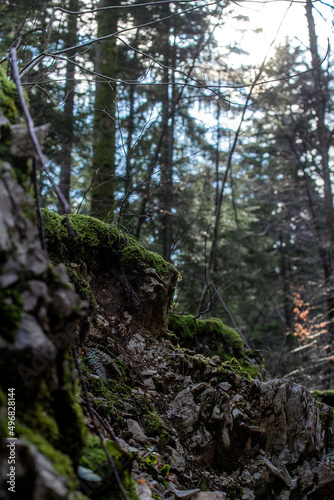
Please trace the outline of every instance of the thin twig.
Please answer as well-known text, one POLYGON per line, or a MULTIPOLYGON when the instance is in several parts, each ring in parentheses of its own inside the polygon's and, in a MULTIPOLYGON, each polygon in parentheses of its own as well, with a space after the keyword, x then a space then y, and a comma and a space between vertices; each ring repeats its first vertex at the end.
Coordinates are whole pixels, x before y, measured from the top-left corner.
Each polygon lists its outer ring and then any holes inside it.
POLYGON ((17 89, 20 102, 24 115, 28 130, 28 132, 42 167, 53 187, 61 204, 63 205, 64 213, 68 214, 70 212, 70 208, 69 204, 62 193, 52 177, 51 173, 46 166, 44 158, 39 142, 35 133, 34 127, 34 123, 31 116, 29 109, 25 101, 22 90, 20 78, 18 70, 17 57, 17 53, 15 48, 10 49, 10 56, 14 79, 17 89))
POLYGON ((333 360, 333 355, 331 355, 329 356, 321 359, 317 362, 311 365, 311 364, 303 368, 297 369, 290 372, 282 376, 281 378, 286 378, 290 377, 294 375, 303 373, 318 367, 319 366, 327 362, 332 362, 333 360))
POLYGON ((114 461, 107 448, 105 444, 103 435, 98 427, 95 422, 96 416, 97 414, 91 406, 89 400, 87 388, 82 372, 76 351, 76 346, 74 345, 72 349, 73 357, 78 372, 78 376, 84 393, 87 406, 92 422, 99 437, 102 446, 105 452, 120 491, 125 500, 129 500, 129 499, 125 490, 118 472, 115 465, 114 461))

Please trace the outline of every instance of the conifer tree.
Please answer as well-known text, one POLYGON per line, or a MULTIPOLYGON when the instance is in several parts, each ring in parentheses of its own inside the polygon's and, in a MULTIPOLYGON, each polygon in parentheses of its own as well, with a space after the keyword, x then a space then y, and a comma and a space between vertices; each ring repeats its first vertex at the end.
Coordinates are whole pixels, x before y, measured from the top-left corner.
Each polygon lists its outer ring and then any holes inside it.
MULTIPOLYGON (((91 197, 91 213, 96 216, 104 217, 113 212, 114 204, 115 176, 115 148, 116 126, 116 108, 117 90, 116 81, 118 64, 117 45, 115 36, 96 43, 95 50, 95 70, 98 75, 96 79, 95 101, 94 106, 94 123, 93 132, 94 140, 93 149, 92 172, 93 179, 91 197)), ((118 9, 104 9, 97 12, 97 34, 98 38, 109 36, 117 32, 118 9)), ((118 0, 100 0, 99 8, 110 7, 117 7, 119 4, 118 0)))

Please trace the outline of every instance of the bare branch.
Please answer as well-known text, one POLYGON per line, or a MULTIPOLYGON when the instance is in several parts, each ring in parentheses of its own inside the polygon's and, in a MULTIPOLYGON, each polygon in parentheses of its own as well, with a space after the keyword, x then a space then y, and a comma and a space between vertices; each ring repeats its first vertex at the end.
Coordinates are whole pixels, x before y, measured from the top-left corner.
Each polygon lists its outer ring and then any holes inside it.
POLYGON ((84 47, 90 46, 98 42, 106 41, 114 37, 133 30, 136 30, 159 23, 178 16, 184 14, 197 10, 203 7, 207 7, 212 5, 219 4, 219 0, 214 1, 203 5, 198 5, 180 12, 173 13, 170 15, 142 24, 121 29, 114 33, 104 36, 93 39, 87 42, 70 47, 54 52, 43 52, 34 58, 29 64, 24 67, 20 73, 22 77, 30 71, 31 67, 35 66, 45 55, 50 57, 63 54, 70 51, 77 51, 84 47))
POLYGON ((62 193, 54 181, 53 178, 45 164, 45 160, 38 140, 35 133, 34 127, 34 123, 30 114, 30 112, 24 98, 21 85, 17 62, 17 57, 16 48, 11 48, 10 55, 13 72, 14 79, 17 89, 21 106, 23 111, 28 131, 30 137, 38 157, 43 169, 56 193, 59 200, 62 204, 64 209, 64 213, 67 214, 70 212, 70 207, 67 201, 62 193))

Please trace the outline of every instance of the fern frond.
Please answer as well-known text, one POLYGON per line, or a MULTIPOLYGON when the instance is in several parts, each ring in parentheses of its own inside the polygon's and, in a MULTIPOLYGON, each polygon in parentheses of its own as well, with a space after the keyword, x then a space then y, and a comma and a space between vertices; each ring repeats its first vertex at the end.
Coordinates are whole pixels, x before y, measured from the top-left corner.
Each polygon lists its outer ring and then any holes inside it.
POLYGON ((112 361, 111 357, 106 353, 97 347, 93 347, 95 348, 91 348, 100 359, 103 362, 107 364, 110 364, 112 361))
POLYGON ((95 373, 95 374, 99 376, 106 386, 109 386, 109 382, 107 376, 105 367, 103 366, 102 361, 100 357, 100 352, 96 352, 96 351, 97 350, 93 349, 86 348, 86 353, 88 362, 90 366, 95 373))

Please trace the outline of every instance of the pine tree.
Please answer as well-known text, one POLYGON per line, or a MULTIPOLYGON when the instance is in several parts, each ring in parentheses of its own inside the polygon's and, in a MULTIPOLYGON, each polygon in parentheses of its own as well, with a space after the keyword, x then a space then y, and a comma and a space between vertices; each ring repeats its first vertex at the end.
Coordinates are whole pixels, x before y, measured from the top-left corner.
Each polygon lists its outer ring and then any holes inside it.
MULTIPOLYGON (((96 43, 95 64, 95 70, 98 75, 96 79, 96 85, 94 109, 94 137, 92 169, 93 181, 91 196, 91 213, 96 216, 104 217, 113 212, 114 207, 115 173, 115 148, 116 126, 116 110, 117 88, 116 82, 118 63, 117 45, 115 36, 96 43)), ((97 34, 98 38, 109 36, 117 32, 118 14, 117 9, 98 10, 97 17, 97 34)), ((117 7, 119 4, 118 0, 100 0, 99 8, 110 7, 117 7)))

